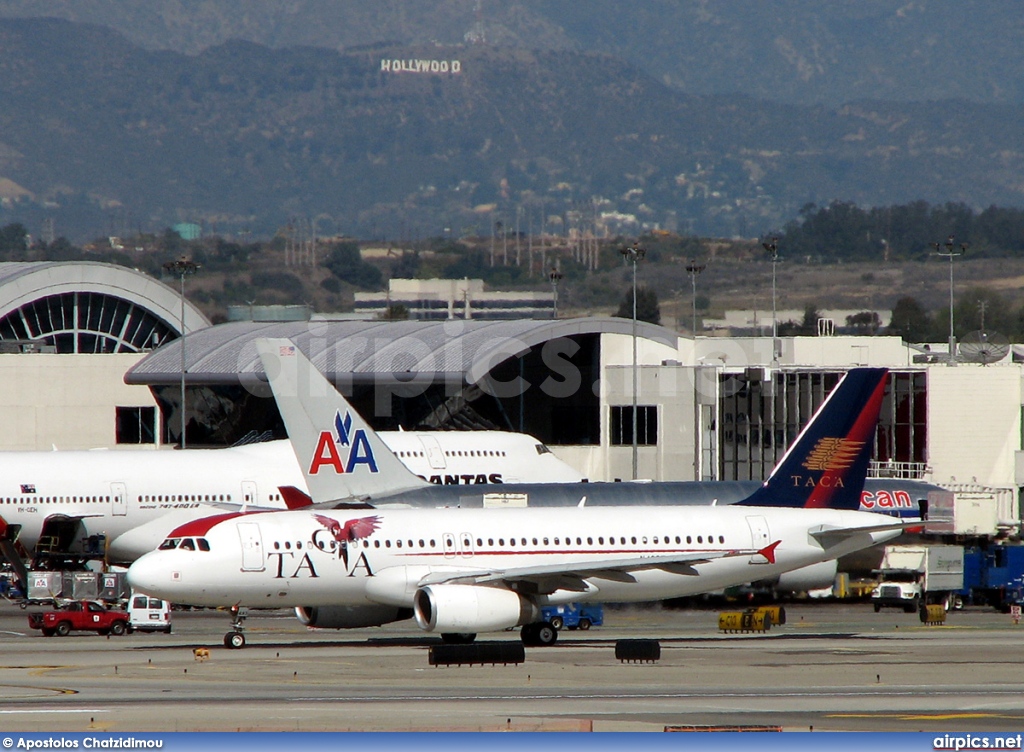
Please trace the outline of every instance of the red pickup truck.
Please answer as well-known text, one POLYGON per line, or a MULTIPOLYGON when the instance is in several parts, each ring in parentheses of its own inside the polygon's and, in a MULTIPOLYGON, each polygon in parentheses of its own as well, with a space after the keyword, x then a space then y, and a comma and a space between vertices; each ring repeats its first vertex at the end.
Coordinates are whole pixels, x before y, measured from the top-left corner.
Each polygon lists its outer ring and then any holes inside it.
POLYGON ((28 616, 30 628, 41 630, 44 636, 66 636, 73 630, 95 631, 101 634, 123 635, 130 629, 127 612, 109 610, 102 604, 92 601, 77 601, 68 604, 59 610, 46 612, 33 613, 28 616))

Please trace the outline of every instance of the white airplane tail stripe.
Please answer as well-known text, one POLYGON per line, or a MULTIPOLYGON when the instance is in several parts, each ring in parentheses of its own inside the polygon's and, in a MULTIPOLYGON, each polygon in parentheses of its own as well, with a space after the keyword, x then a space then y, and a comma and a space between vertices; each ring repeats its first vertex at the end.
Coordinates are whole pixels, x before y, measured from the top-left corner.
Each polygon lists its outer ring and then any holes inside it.
POLYGON ((313 501, 319 503, 341 500, 379 498, 417 488, 428 487, 428 483, 412 473, 393 453, 348 402, 316 368, 294 343, 286 339, 259 339, 255 343, 313 501))

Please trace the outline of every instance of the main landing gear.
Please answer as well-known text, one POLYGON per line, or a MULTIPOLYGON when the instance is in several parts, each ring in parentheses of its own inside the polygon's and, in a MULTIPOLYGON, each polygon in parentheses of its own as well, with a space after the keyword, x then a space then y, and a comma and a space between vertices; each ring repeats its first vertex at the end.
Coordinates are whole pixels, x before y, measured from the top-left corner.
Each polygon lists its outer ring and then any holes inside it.
POLYGON ((232 649, 240 649, 245 647, 246 643, 243 623, 248 614, 248 609, 244 607, 233 606, 230 611, 233 619, 232 627, 232 631, 225 634, 223 642, 225 647, 232 649))
POLYGON ((555 643, 558 636, 558 632, 550 622, 545 621, 543 622, 537 622, 524 625, 521 630, 521 640, 525 646, 547 646, 555 643))

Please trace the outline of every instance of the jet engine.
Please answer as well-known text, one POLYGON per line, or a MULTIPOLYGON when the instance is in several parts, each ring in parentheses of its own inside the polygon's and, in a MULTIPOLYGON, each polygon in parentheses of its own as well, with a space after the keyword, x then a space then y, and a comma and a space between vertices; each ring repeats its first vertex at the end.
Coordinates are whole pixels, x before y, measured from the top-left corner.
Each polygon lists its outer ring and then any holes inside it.
POLYGON ((426 586, 418 590, 414 597, 414 610, 417 624, 426 631, 437 631, 443 633, 475 633, 501 630, 536 621, 539 617, 539 610, 533 603, 514 592, 503 588, 466 585, 442 585, 426 586))
POLYGON ((774 584, 775 591, 794 592, 800 592, 832 587, 837 571, 837 561, 833 560, 821 562, 798 569, 780 574, 774 584))
POLYGON ((307 626, 331 629, 350 629, 377 626, 387 623, 409 619, 413 616, 412 609, 387 606, 320 606, 318 607, 296 607, 295 613, 300 622, 307 626))

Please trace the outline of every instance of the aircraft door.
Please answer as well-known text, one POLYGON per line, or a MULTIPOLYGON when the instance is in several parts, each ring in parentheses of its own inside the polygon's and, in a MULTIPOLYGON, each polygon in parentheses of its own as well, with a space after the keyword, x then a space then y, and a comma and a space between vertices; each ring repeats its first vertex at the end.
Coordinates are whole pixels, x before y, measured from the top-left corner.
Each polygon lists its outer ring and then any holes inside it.
MULTIPOLYGON (((751 538, 752 548, 757 549, 762 549, 769 545, 770 541, 770 533, 766 517, 758 515, 759 516, 748 516, 746 519, 751 532, 751 538)), ((756 554, 750 558, 749 564, 765 564, 769 563, 766 557, 756 554)))
POLYGON ((443 536, 443 549, 445 558, 451 559, 455 557, 456 553, 456 544, 454 535, 446 532, 443 536))
POLYGON ((241 483, 241 500, 243 505, 258 504, 258 491, 256 483, 252 481, 244 480, 241 483))
POLYGON ((113 516, 125 516, 127 512, 127 495, 125 482, 111 482, 111 510, 113 516))
POLYGON ((431 436, 417 435, 417 437, 424 448, 429 462, 432 469, 442 470, 446 469, 446 462, 443 450, 436 438, 431 436))
POLYGON ((242 553, 242 571, 264 571, 264 557, 260 529, 258 523, 252 522, 239 522, 237 526, 240 538, 242 553))

